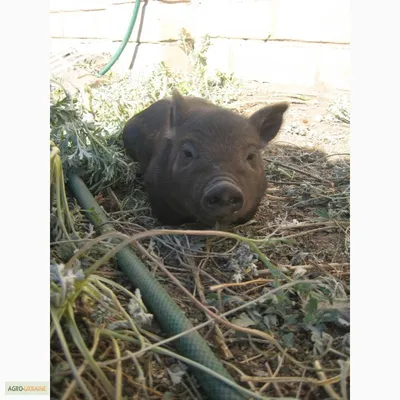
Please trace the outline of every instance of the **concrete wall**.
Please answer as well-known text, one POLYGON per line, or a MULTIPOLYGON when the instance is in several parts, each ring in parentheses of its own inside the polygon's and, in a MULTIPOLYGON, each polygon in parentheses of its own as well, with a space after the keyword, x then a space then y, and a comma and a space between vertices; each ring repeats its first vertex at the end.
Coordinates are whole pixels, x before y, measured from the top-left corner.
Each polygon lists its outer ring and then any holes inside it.
MULTIPOLYGON (((350 0, 180 0, 168 0, 162 1, 150 0, 142 2, 135 28, 130 41, 120 59, 113 69, 120 71, 131 69, 133 73, 148 71, 155 64, 163 60, 170 66, 185 71, 188 64, 187 57, 178 46, 179 30, 184 27, 196 40, 206 33, 211 35, 213 45, 208 52, 209 68, 232 72, 242 79, 283 84, 330 87, 340 89, 350 89, 350 0), (135 60, 132 66, 132 58, 136 52, 135 60)), ((134 0, 50 0, 50 19, 51 51, 58 52, 71 47, 91 54, 101 52, 115 53, 125 34, 134 8, 134 0)))

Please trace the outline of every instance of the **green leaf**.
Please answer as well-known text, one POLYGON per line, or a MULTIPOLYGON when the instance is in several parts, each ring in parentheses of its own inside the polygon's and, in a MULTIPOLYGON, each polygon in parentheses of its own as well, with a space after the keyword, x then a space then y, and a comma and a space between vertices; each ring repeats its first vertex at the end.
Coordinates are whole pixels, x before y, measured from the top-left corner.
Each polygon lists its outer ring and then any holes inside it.
MULTIPOLYGON (((226 295, 221 295, 221 301, 222 305, 231 304, 243 304, 244 301, 242 297, 238 296, 226 295)), ((209 305, 216 306, 216 307, 219 305, 218 294, 214 293, 210 293, 210 294, 206 296, 207 302, 209 305)))
POLYGON ((293 315, 287 315, 284 317, 285 321, 285 325, 293 325, 297 324, 297 318, 293 315))
POLYGON ((321 217, 326 219, 330 219, 330 217, 328 211, 323 209, 319 209, 315 211, 315 215, 316 214, 321 217))
POLYGON ((269 330, 277 326, 277 315, 275 314, 264 315, 263 320, 264 324, 266 325, 269 330))
POLYGON ((305 323, 309 323, 313 321, 315 316, 315 312, 317 311, 318 307, 318 300, 312 296, 311 295, 309 301, 305 307, 305 311, 306 315, 305 314, 304 321, 305 323))
POLYGON ((257 323, 250 318, 246 313, 241 313, 239 317, 238 318, 234 318, 231 322, 236 325, 243 327, 255 326, 257 323))
POLYGON ((292 348, 293 346, 293 338, 294 336, 292 332, 286 333, 288 334, 283 335, 283 343, 286 348, 292 348))

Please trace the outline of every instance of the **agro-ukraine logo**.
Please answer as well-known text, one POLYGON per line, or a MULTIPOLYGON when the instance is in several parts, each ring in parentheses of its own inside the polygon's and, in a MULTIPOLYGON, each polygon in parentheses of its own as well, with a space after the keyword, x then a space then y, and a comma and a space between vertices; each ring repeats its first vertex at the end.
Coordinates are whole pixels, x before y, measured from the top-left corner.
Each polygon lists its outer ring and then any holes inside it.
POLYGON ((8 391, 23 391, 24 389, 24 387, 22 386, 9 386, 8 389, 8 391))

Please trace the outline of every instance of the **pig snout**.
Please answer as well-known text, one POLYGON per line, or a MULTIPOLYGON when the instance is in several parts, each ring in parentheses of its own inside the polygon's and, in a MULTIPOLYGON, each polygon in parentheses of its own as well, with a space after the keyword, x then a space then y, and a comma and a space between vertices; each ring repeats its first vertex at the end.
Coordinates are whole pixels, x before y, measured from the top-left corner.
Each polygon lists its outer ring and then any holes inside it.
POLYGON ((206 188, 203 196, 201 200, 201 204, 206 213, 218 219, 228 217, 236 213, 241 210, 244 204, 244 196, 240 188, 235 184, 227 180, 222 180, 210 183, 206 188))

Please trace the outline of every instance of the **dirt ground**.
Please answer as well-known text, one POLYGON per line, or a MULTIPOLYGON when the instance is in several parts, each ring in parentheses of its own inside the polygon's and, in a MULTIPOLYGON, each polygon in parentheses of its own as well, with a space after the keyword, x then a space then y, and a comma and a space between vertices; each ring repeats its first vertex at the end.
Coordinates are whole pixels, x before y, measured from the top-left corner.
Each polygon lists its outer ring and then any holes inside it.
MULTIPOLYGON (((292 86, 283 86, 264 84, 256 84, 245 89, 250 92, 241 100, 240 112, 247 115, 261 107, 260 102, 289 101, 291 104, 280 132, 275 140, 265 150, 266 169, 269 185, 266 197, 254 219, 257 221, 253 228, 260 234, 266 234, 287 215, 286 223, 299 223, 311 219, 316 209, 328 207, 331 199, 321 197, 311 201, 315 196, 314 189, 320 186, 323 191, 331 184, 330 191, 333 195, 343 189, 350 190, 350 125, 335 119, 329 111, 333 101, 339 99, 349 102, 349 93, 336 91, 324 92, 306 91, 292 86), (282 171, 293 174, 297 179, 291 184, 287 176, 282 176, 282 171), (335 188, 334 181, 340 176, 339 188, 335 188), (303 201, 311 200, 309 203, 300 204, 303 201), (298 199, 301 191, 302 199, 298 199), (302 185, 304 190, 298 190, 302 185), (311 185, 307 190, 306 185, 311 185), (276 163, 271 165, 271 161, 276 163), (276 171, 280 167, 281 171, 276 171)), ((342 247, 341 235, 334 232, 322 232, 303 237, 302 241, 303 251, 316 256, 316 251, 325 252, 324 260, 333 263, 349 262, 349 249, 342 247)))

